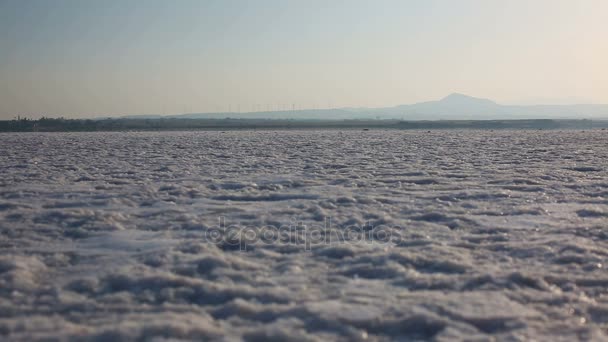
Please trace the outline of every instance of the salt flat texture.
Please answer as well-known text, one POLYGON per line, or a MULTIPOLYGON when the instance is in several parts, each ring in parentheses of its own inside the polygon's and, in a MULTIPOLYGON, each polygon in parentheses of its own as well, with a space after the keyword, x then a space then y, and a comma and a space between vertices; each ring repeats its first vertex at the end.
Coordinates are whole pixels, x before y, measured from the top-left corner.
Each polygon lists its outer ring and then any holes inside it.
POLYGON ((27 341, 46 338, 104 341, 170 339, 270 341, 275 340, 459 340, 607 340, 608 330, 608 133, 604 131, 417 131, 249 131, 207 132, 0 134, 0 338, 27 341), (318 225, 323 237, 342 236, 336 240, 261 241, 255 234, 290 223, 299 228, 285 232, 289 239, 318 225))

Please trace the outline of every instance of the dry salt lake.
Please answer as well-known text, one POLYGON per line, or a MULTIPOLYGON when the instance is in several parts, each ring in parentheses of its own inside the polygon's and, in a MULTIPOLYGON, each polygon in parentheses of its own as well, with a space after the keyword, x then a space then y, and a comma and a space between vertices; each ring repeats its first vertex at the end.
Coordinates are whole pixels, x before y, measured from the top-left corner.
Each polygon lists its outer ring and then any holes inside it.
POLYGON ((266 341, 289 339, 299 341, 356 340, 450 340, 468 338, 483 340, 608 340, 608 134, 604 131, 510 131, 286 130, 282 131, 58 133, 0 133, 0 334, 10 340, 52 339, 105 341, 171 339, 266 341))

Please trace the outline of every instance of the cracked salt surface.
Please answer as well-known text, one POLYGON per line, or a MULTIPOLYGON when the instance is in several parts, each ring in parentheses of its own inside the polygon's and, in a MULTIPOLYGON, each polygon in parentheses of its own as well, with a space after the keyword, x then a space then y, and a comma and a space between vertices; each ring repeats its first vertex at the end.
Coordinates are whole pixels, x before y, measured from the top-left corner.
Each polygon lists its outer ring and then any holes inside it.
POLYGON ((210 132, 0 134, 0 335, 9 340, 65 339, 72 340, 194 339, 199 340, 456 340, 460 339, 543 340, 606 340, 608 333, 608 274, 605 269, 608 250, 608 135, 600 131, 494 131, 403 132, 399 131, 245 131, 224 133, 210 132), (262 240, 263 233, 280 226, 298 227, 283 232, 288 240, 262 240), (321 236, 301 244, 298 233, 322 226, 321 236))

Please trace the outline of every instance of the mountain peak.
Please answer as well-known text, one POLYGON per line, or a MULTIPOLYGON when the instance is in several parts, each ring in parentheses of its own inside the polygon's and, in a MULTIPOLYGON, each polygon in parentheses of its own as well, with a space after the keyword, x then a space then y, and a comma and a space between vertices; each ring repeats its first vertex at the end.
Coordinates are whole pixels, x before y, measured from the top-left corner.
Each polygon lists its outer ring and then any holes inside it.
POLYGON ((473 97, 459 93, 453 93, 441 99, 439 102, 443 103, 454 104, 476 104, 493 105, 497 104, 495 102, 487 99, 473 97))
POLYGON ((452 93, 442 99, 443 100, 451 99, 462 98, 473 98, 473 97, 466 95, 465 95, 461 93, 452 93))

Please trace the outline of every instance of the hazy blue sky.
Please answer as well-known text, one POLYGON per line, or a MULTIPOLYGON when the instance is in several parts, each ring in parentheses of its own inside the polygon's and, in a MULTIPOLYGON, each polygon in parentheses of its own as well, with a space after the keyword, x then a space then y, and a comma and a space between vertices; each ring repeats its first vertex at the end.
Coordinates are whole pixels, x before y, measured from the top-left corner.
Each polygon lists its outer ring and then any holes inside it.
POLYGON ((86 116, 149 113, 172 113, 234 110, 249 111, 257 104, 262 108, 290 108, 294 102, 298 107, 386 106, 440 98, 452 92, 459 92, 507 103, 608 102, 608 0, 586 0, 371 1, 286 1, 178 0, 172 1, 0 0, 0 118, 45 113, 49 115, 86 116))

